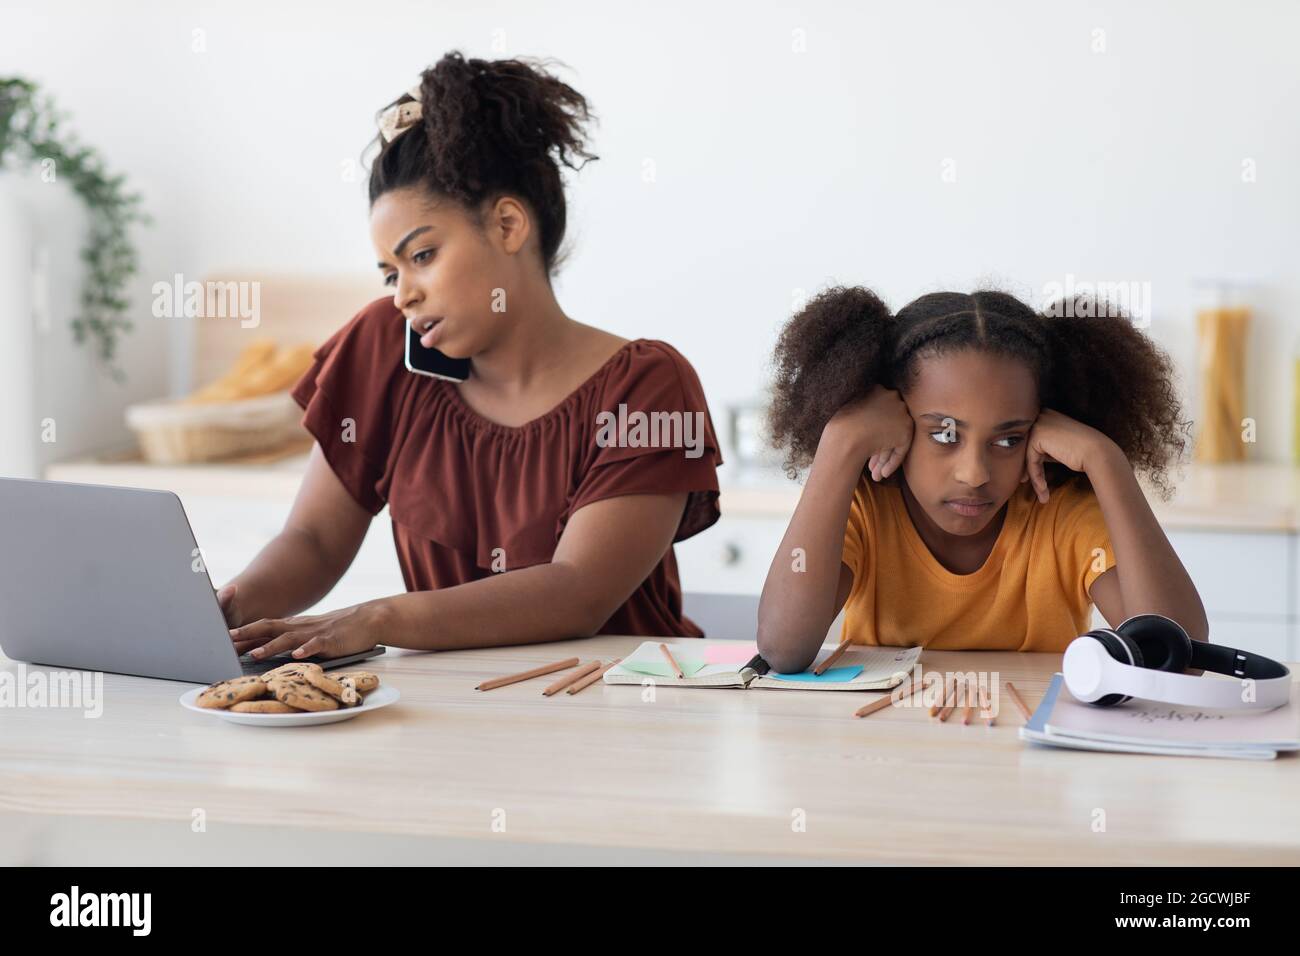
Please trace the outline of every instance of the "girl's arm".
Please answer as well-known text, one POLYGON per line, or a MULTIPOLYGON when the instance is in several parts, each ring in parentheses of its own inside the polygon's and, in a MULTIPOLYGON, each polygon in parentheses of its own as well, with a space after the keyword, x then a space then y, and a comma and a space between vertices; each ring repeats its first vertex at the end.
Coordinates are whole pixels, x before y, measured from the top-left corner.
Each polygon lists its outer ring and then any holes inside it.
POLYGON ((1198 592, 1155 517, 1122 450, 1103 434, 1084 469, 1099 501, 1115 554, 1115 569, 1123 618, 1145 613, 1157 613, 1177 621, 1193 640, 1209 641, 1208 619, 1198 592))
POLYGON ((900 466, 912 439, 913 421, 898 393, 878 386, 866 398, 839 411, 825 426, 803 492, 767 575, 758 612, 758 651, 776 672, 803 672, 814 660, 830 626, 846 600, 853 583, 853 571, 842 563, 843 544, 853 493, 867 460, 871 456, 873 479, 886 477, 900 466), (802 559, 796 564, 795 549, 802 549, 802 559))
POLYGON ((1115 567, 1094 582, 1092 598, 1111 624, 1113 614, 1122 619, 1144 613, 1157 613, 1178 622, 1193 640, 1208 641, 1208 621, 1199 594, 1153 514, 1122 449, 1105 434, 1053 409, 1043 408, 1026 441, 1026 474, 1043 503, 1051 497, 1042 465, 1052 459, 1088 476, 1102 512, 1115 556, 1115 567), (1113 574, 1119 585, 1098 584, 1113 574), (1115 607, 1116 589, 1120 607, 1115 607))
POLYGON ((799 502, 767 574, 759 604, 757 638, 759 653, 777 673, 798 673, 811 664, 853 585, 853 572, 840 561, 853 491, 862 472, 866 454, 825 434, 820 442, 799 502), (801 559, 796 565, 795 548, 802 551, 801 559))

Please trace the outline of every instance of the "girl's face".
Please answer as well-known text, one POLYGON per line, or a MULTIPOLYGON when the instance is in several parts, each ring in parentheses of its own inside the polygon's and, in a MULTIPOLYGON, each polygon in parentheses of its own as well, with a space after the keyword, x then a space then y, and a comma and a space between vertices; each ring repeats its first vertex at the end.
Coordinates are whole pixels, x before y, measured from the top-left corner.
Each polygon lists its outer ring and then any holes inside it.
POLYGON ((434 323, 431 334, 422 338, 423 344, 434 347, 453 358, 470 358, 492 347, 505 333, 510 320, 507 306, 521 283, 520 270, 526 257, 517 254, 528 237, 529 225, 522 206, 512 199, 499 200, 485 213, 483 226, 475 222, 465 208, 452 200, 440 200, 416 189, 395 189, 380 195, 371 208, 371 235, 384 284, 393 291, 395 305, 423 336, 430 321, 434 323))
POLYGON ((1022 487, 1027 435, 1039 412, 1036 384, 1029 368, 1014 359, 970 349, 952 354, 922 358, 913 386, 903 397, 915 423, 914 438, 901 468, 908 486, 928 517, 941 529, 954 535, 971 536, 986 528, 1005 502, 1022 487))

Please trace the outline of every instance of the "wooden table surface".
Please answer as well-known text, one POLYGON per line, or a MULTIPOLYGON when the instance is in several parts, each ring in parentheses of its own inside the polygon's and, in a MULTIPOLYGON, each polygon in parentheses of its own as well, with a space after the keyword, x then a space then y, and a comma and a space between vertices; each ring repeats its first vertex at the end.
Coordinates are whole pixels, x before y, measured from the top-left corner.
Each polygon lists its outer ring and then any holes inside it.
MULTIPOLYGON (((541 697, 547 677, 486 692, 473 690, 480 681, 571 656, 612 658, 630 652, 641 638, 606 637, 558 644, 430 654, 392 650, 367 665, 403 694, 399 704, 352 720, 318 727, 267 729, 234 725, 183 710, 176 699, 192 685, 106 674, 102 717, 87 720, 80 710, 0 708, 0 863, 249 863, 272 851, 308 862, 831 862, 998 864, 1300 864, 1300 763, 1295 755, 1257 761, 1088 753, 1030 746, 1016 736, 1022 720, 1005 695, 995 726, 960 724, 960 712, 941 725, 920 708, 888 708, 862 720, 850 715, 877 694, 779 691, 594 685, 576 696, 541 697)), ((1011 679, 1034 708, 1060 663, 1060 655, 931 651, 921 656, 925 670, 997 672, 998 686, 1011 679)))

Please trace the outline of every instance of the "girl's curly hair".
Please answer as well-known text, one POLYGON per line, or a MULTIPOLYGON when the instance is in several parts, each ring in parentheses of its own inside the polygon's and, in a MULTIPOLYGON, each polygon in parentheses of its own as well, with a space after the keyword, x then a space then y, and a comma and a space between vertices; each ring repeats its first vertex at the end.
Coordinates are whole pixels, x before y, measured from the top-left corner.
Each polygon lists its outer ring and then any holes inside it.
MULTIPOLYGON (((1036 379, 1040 403, 1101 431, 1117 444, 1136 471, 1143 472, 1166 501, 1172 493, 1167 472, 1171 464, 1181 461, 1190 439, 1191 422, 1182 421, 1173 365, 1167 354, 1113 305, 1087 296, 1056 302, 1040 313, 1009 294, 996 291, 924 294, 894 314, 874 292, 860 287, 833 287, 818 294, 783 327, 774 354, 775 380, 768 424, 773 444, 787 450, 786 471, 793 477, 812 462, 824 425, 839 408, 866 395, 877 384, 906 393, 914 383, 921 359, 974 348, 1024 361, 1036 379)), ((1082 476, 1050 461, 1044 468, 1051 487, 1082 476)))
MULTIPOLYGON (((477 220, 482 201, 506 194, 525 199, 538 221, 543 267, 550 276, 560 265, 559 249, 566 229, 566 208, 560 164, 576 170, 597 157, 586 150, 584 128, 593 115, 584 96, 546 71, 541 61, 467 59, 454 50, 422 72, 420 85, 421 121, 386 144, 376 136, 381 150, 370 169, 369 196, 371 207, 384 192, 417 185, 460 202, 477 220)), ((414 99, 405 93, 389 106, 414 99)))

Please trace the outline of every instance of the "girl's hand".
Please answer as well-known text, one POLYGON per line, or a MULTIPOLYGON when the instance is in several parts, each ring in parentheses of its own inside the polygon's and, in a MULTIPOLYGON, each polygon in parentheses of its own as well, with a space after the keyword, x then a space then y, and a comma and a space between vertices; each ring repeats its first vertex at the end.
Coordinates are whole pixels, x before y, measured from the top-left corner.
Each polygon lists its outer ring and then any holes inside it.
POLYGON ((384 635, 389 618, 388 609, 379 601, 372 601, 319 615, 299 616, 280 619, 263 619, 231 630, 230 634, 237 653, 241 655, 251 649, 252 656, 258 660, 291 650, 295 658, 317 655, 333 658, 368 650, 376 645, 384 635))
POLYGON ((824 432, 857 448, 875 480, 880 481, 896 471, 905 458, 913 439, 914 422, 901 395, 896 391, 877 384, 866 396, 841 408, 829 421, 824 432))
POLYGON ((1025 467, 1021 482, 1030 480, 1041 503, 1045 503, 1050 499, 1043 464, 1053 460, 1076 472, 1086 472, 1090 463, 1095 460, 1102 445, 1109 440, 1099 431, 1053 409, 1043 408, 1028 434, 1025 467))

